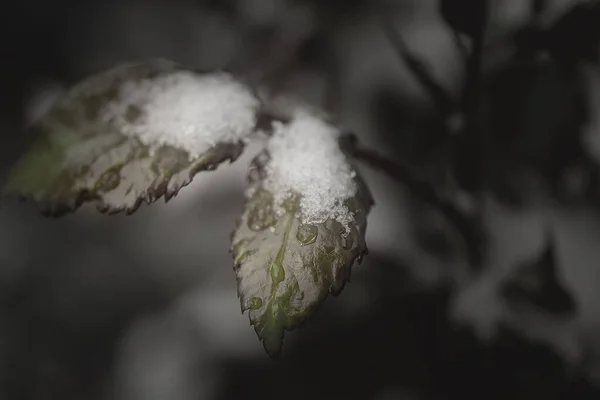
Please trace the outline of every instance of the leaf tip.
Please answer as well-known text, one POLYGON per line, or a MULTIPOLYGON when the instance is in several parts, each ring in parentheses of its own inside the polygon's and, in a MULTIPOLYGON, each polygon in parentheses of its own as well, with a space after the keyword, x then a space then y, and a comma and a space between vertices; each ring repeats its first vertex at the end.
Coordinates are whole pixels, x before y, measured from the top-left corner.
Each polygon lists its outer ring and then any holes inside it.
POLYGON ((269 340, 265 338, 263 341, 263 346, 267 354, 272 361, 278 361, 280 358, 282 350, 283 339, 273 340, 269 340))
POLYGON ((281 321, 267 321, 266 325, 259 323, 251 318, 251 323, 254 327, 254 329, 260 341, 262 341, 263 347, 269 357, 273 360, 279 359, 282 351, 284 338, 285 326, 281 325, 281 321))
POLYGON ((142 198, 138 198, 133 205, 130 206, 125 209, 125 212, 127 216, 134 214, 140 207, 143 201, 143 199, 142 198))

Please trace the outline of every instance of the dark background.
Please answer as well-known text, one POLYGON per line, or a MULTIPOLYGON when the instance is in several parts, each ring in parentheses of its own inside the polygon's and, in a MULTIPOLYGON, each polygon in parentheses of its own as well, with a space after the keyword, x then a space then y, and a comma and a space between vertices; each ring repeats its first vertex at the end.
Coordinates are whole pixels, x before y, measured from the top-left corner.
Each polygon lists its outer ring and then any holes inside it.
MULTIPOLYGON (((377 203, 370 216, 367 237, 370 253, 340 298, 331 298, 305 327, 287 335, 280 362, 270 361, 238 305, 228 237, 241 208, 246 167, 258 148, 253 146, 233 165, 200 176, 173 201, 142 208, 134 216, 101 216, 89 207, 61 219, 43 219, 31 204, 4 203, 0 211, 0 398, 5 399, 328 399, 450 399, 468 396, 495 399, 599 399, 600 359, 600 225, 597 218, 596 165, 600 156, 600 73, 596 61, 598 12, 585 9, 573 22, 565 18, 580 1, 491 0, 481 105, 483 146, 472 151, 484 155, 484 187, 478 198, 485 241, 484 258, 477 272, 467 267, 454 232, 403 185, 367 168, 363 172, 377 203), (564 23, 543 41, 532 30, 535 7, 542 7, 534 22, 545 28, 564 23), (518 50, 528 53, 517 61, 512 58, 518 50)), ((440 14, 438 1, 163 0, 57 1, 29 0, 9 4, 0 11, 0 164, 4 172, 29 140, 25 126, 70 86, 88 75, 129 60, 162 57, 204 69, 228 68, 252 77, 269 76, 269 83, 283 92, 334 110, 362 141, 394 159, 410 164, 442 188, 450 165, 451 140, 437 125, 435 104, 382 31, 382 21, 392 22, 415 54, 455 99, 463 86, 464 66, 450 27, 440 14)), ((469 14, 478 2, 463 1, 453 9, 469 14)))

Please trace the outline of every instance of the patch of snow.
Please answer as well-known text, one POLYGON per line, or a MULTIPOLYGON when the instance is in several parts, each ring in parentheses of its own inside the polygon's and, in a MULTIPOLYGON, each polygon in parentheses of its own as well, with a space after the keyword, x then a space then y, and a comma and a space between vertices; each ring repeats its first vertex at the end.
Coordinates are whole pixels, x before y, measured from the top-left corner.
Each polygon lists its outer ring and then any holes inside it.
POLYGON ((305 111, 297 111, 289 124, 275 123, 273 136, 266 146, 271 158, 267 166, 266 188, 274 195, 275 205, 279 207, 294 194, 299 195, 300 216, 303 223, 321 223, 329 219, 338 220, 346 229, 354 217, 344 202, 356 194, 357 186, 354 179, 356 175, 338 144, 339 130, 321 119, 305 111))
POLYGON ((229 143, 242 141, 252 132, 256 122, 256 112, 259 106, 259 101, 253 94, 250 89, 227 73, 198 74, 190 71, 179 71, 138 81, 127 81, 121 85, 119 98, 108 105, 104 111, 104 118, 117 124, 124 134, 138 138, 143 143, 153 148, 168 145, 188 151, 191 159, 200 156, 218 143, 229 143), (133 120, 127 115, 132 112, 141 111, 139 117, 133 120))

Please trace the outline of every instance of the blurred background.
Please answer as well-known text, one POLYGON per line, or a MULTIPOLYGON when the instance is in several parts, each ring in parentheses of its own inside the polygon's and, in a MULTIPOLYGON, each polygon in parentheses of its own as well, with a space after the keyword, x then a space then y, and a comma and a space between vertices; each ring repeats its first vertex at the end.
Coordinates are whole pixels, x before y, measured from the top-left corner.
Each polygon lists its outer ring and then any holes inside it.
POLYGON ((53 400, 324 399, 450 399, 466 396, 495 399, 600 399, 600 234, 598 176, 600 157, 600 74, 598 64, 600 14, 592 2, 569 0, 490 0, 481 95, 475 106, 483 121, 475 150, 484 176, 481 191, 461 191, 448 184, 454 140, 443 127, 439 107, 389 37, 392 26, 410 51, 456 103, 466 81, 464 51, 469 45, 469 14, 484 2, 463 0, 441 13, 439 0, 25 0, 4 6, 0 14, 0 167, 3 174, 28 143, 27 124, 39 117, 71 85, 89 75, 126 61, 162 57, 203 69, 225 68, 268 83, 273 89, 335 112, 344 126, 355 132, 362 142, 415 169, 457 202, 469 192, 464 210, 478 209, 474 246, 483 254, 475 269, 468 261, 462 241, 445 219, 402 184, 370 168, 360 169, 376 200, 367 228, 368 258, 354 268, 352 281, 339 297, 331 298, 303 328, 287 334, 281 360, 271 362, 240 309, 229 246, 230 233, 242 208, 247 166, 260 147, 250 146, 237 162, 200 175, 167 206, 161 201, 130 216, 100 216, 91 206, 59 219, 43 218, 30 203, 5 202, 0 210, 0 398, 53 400))

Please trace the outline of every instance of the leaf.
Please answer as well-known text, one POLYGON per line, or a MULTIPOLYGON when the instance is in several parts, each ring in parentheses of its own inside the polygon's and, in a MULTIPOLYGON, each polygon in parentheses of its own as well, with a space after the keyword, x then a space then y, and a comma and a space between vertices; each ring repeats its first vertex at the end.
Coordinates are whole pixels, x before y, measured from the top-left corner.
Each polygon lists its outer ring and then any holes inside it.
POLYGON ((521 265, 501 286, 501 294, 511 306, 517 306, 525 304, 529 304, 543 311, 558 315, 571 315, 576 312, 577 306, 574 298, 563 285, 557 275, 557 262, 555 252, 555 244, 553 239, 549 237, 549 242, 540 256, 521 265))
POLYGON ((57 216, 74 211, 85 202, 96 202, 98 211, 112 213, 123 211, 133 213, 143 201, 149 204, 164 196, 166 201, 177 194, 180 189, 190 183, 196 173, 205 170, 211 170, 226 160, 233 161, 242 153, 244 137, 254 130, 259 102, 245 86, 224 73, 204 74, 186 69, 174 62, 159 60, 122 65, 89 78, 74 87, 49 110, 32 128, 35 139, 31 148, 14 166, 3 189, 3 195, 14 195, 33 200, 45 214, 57 216))
POLYGON ((294 330, 313 314, 330 292, 334 295, 340 294, 349 278, 354 260, 360 262, 367 251, 365 240, 366 218, 373 203, 370 193, 360 178, 355 175, 357 194, 346 201, 346 205, 353 214, 353 219, 348 225, 348 231, 339 221, 328 219, 323 223, 303 224, 300 217, 299 196, 291 196, 278 214, 275 210, 274 197, 265 184, 270 155, 265 151, 254 159, 249 176, 250 186, 246 193, 245 210, 232 237, 232 247, 242 312, 248 310, 250 321, 268 354, 274 359, 280 355, 285 330, 294 330))

